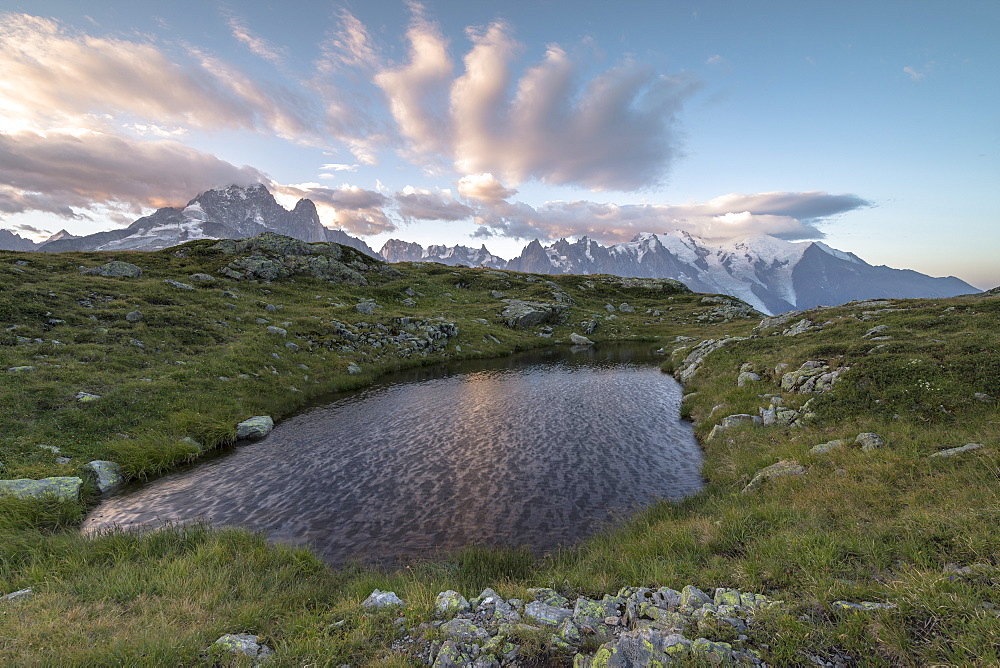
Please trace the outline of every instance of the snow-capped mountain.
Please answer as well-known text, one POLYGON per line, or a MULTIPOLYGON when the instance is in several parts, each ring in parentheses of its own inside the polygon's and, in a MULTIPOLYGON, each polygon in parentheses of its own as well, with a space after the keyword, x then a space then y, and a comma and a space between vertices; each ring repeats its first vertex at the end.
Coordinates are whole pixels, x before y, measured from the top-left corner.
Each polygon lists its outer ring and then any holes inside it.
POLYGON ((247 187, 233 185, 200 193, 183 208, 165 207, 137 220, 126 228, 77 237, 68 236, 47 241, 37 249, 48 252, 95 250, 156 250, 199 239, 243 238, 270 231, 311 242, 332 241, 353 247, 376 258, 374 251, 362 241, 339 230, 328 229, 320 223, 316 208, 311 200, 301 198, 291 211, 282 207, 262 183, 247 187))
POLYGON ((387 262, 422 261, 436 262, 453 266, 462 265, 475 267, 504 268, 508 264, 506 260, 490 253, 484 244, 479 250, 463 246, 430 245, 425 250, 420 244, 391 239, 384 244, 379 253, 387 262))
MULTIPOLYGON (((695 291, 728 294, 739 298, 765 313, 773 314, 791 310, 838 304, 857 299, 943 297, 979 292, 976 288, 955 277, 935 278, 913 271, 870 265, 855 255, 837 250, 819 242, 790 242, 766 235, 748 236, 721 244, 712 244, 683 231, 664 234, 642 233, 629 242, 604 246, 586 237, 573 242, 562 239, 546 247, 536 240, 527 245, 520 255, 505 263, 482 247, 477 255, 492 258, 487 266, 525 272, 556 274, 609 274, 633 277, 673 278, 681 281, 695 291)), ((453 251, 446 255, 392 239, 382 249, 382 256, 390 262, 419 260, 480 266, 471 255, 453 251)))

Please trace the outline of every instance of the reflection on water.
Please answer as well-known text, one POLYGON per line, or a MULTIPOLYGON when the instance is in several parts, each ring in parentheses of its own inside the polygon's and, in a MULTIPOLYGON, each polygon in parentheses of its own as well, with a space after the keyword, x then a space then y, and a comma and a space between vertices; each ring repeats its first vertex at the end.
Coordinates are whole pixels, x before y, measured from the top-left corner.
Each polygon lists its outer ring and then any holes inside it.
POLYGON ((610 517, 660 497, 679 498, 700 488, 701 453, 688 424, 679 420, 680 387, 638 346, 615 346, 595 350, 534 352, 500 360, 464 363, 397 374, 375 386, 343 395, 280 423, 266 439, 121 493, 103 502, 88 519, 84 530, 165 520, 189 521, 199 517, 220 525, 238 525, 265 531, 272 540, 310 544, 333 565, 354 558, 388 561, 476 543, 522 545, 543 551, 588 535, 610 517))

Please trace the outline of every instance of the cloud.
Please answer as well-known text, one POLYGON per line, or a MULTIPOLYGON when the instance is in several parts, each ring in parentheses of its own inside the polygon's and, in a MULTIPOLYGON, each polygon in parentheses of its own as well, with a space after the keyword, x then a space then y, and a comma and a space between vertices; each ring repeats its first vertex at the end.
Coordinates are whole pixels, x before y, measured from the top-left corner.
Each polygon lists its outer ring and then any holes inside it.
POLYGON ((278 66, 283 66, 287 53, 286 49, 273 46, 265 40, 251 31, 243 19, 229 12, 226 18, 231 33, 234 38, 245 46, 254 54, 278 66))
POLYGON ((596 190, 631 190, 662 184, 678 151, 676 125, 678 111, 698 88, 697 82, 687 76, 669 76, 630 60, 586 80, 582 74, 583 67, 560 46, 550 44, 542 61, 515 78, 513 67, 523 49, 504 22, 466 31, 473 45, 463 58, 464 73, 452 80, 453 65, 438 27, 421 15, 415 16, 407 33, 411 57, 405 66, 380 71, 374 79, 386 96, 401 136, 408 142, 410 155, 431 162, 436 158, 450 159, 460 174, 492 173, 509 184, 535 180, 557 185, 580 185, 596 190), (449 91, 450 107, 443 111, 437 103, 443 89, 449 91))
POLYGON ((458 185, 458 192, 463 198, 477 200, 484 202, 494 202, 507 199, 517 194, 517 190, 506 187, 490 173, 485 173, 476 175, 468 175, 460 179, 458 185))
POLYGON ((394 196, 399 208, 399 213, 404 219, 439 220, 454 221, 472 217, 476 213, 473 209, 451 198, 449 193, 437 193, 427 190, 418 189, 408 186, 394 196))
POLYGON ((291 204, 302 198, 307 198, 313 201, 324 224, 339 227, 350 233, 362 235, 370 235, 397 230, 395 223, 386 215, 384 208, 391 203, 389 198, 379 192, 367 190, 353 185, 345 184, 338 188, 329 188, 317 183, 310 183, 283 185, 272 181, 269 185, 271 190, 282 203, 291 204))
POLYGON ((152 43, 97 37, 68 30, 56 21, 20 14, 2 14, 0 24, 0 131, 78 127, 106 131, 110 115, 127 115, 135 119, 154 120, 157 125, 210 129, 239 129, 295 135, 315 135, 315 126, 308 118, 311 106, 306 100, 282 90, 264 90, 241 72, 193 48, 188 50, 198 58, 197 62, 176 63, 152 43))
POLYGON ((141 141, 96 132, 84 131, 73 133, 32 133, 0 134, 0 212, 16 213, 32 210, 48 212, 67 218, 79 217, 101 205, 122 207, 135 213, 146 207, 159 207, 185 203, 196 193, 214 187, 235 183, 246 185, 267 180, 264 174, 251 167, 237 167, 216 157, 169 140, 141 141))
POLYGON ((617 205, 584 201, 550 202, 536 208, 523 203, 500 201, 478 207, 476 221, 480 227, 473 235, 480 237, 499 235, 525 239, 535 238, 548 239, 587 236, 605 243, 628 241, 640 232, 660 233, 677 230, 717 242, 754 234, 767 234, 789 240, 819 238, 825 236, 816 224, 839 214, 872 205, 855 195, 837 195, 819 192, 790 193, 774 192, 757 194, 728 194, 707 202, 678 205, 617 205))
POLYGON ((708 58, 705 62, 709 65, 718 65, 724 63, 725 61, 724 57, 718 54, 714 54, 708 58))
POLYGON ((321 169, 336 172, 356 172, 359 166, 360 165, 356 164, 329 163, 321 165, 321 169))
POLYGON ((926 73, 918 71, 917 69, 911 66, 907 66, 903 68, 903 72, 910 76, 912 81, 917 82, 921 81, 925 77, 926 73))
POLYGON ((419 5, 410 5, 414 14, 406 34, 409 45, 409 61, 400 67, 383 69, 374 76, 374 83, 384 92, 389 104, 389 109, 401 135, 409 142, 412 155, 418 157, 449 153, 450 141, 445 102, 454 65, 447 51, 447 43, 437 26, 425 19, 419 5))

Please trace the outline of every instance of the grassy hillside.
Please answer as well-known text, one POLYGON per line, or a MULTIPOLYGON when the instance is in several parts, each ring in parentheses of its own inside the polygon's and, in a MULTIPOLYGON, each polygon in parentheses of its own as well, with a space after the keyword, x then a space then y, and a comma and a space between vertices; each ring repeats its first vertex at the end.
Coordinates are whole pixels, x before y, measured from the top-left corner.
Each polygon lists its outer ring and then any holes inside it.
MULTIPOLYGON (((203 241, 156 253, 0 254, 5 291, 0 294, 0 406, 0 478, 74 476, 89 459, 112 459, 134 477, 151 475, 233 442, 235 423, 255 414, 281 417, 330 392, 362 385, 390 370, 449 359, 504 355, 520 349, 564 343, 594 323, 593 341, 638 338, 675 351, 664 366, 688 374, 685 409, 705 447, 707 489, 682 503, 660 503, 617 529, 538 560, 523 550, 475 549, 387 572, 356 565, 332 572, 307 551, 268 544, 259 535, 197 526, 83 539, 73 528, 97 493, 89 481, 79 504, 0 497, 0 594, 32 586, 34 597, 0 604, 0 650, 10 663, 197 665, 205 648, 223 633, 257 633, 277 650, 276 665, 412 665, 415 659, 391 648, 400 631, 393 614, 364 611, 359 604, 373 589, 394 590, 408 603, 406 627, 431 619, 436 593, 452 588, 472 597, 488 585, 505 596, 528 597, 527 587, 549 586, 567 595, 613 593, 623 586, 729 586, 782 599, 785 606, 760 618, 743 642, 771 664, 802 664, 810 659, 890 665, 1000 663, 998 572, 998 430, 1000 298, 994 296, 852 305, 809 312, 762 329, 735 300, 701 296, 669 282, 570 276, 553 277, 418 264, 384 267, 348 249, 272 238, 252 245, 203 241), (781 377, 808 362, 837 378, 828 391, 810 394, 781 389, 781 377), (774 406, 790 424, 739 424, 707 436, 726 417, 774 406), (707 355, 692 375, 685 360, 700 340, 742 336, 707 355), (114 259, 142 267, 140 278, 83 274, 114 259), (781 460, 802 466, 742 493, 756 472, 781 460), (892 603, 892 609, 853 613, 831 605, 838 600, 892 603), (860 432, 878 433, 886 445, 865 451, 851 443, 860 432), (936 451, 970 443, 984 446, 950 457, 928 457, 936 451), (511 327, 528 309, 552 321, 511 327), (849 441, 817 454, 811 447, 837 439, 849 441), (741 369, 760 378, 737 385, 741 369)), ((531 639, 521 641, 546 661, 566 661, 531 639)))

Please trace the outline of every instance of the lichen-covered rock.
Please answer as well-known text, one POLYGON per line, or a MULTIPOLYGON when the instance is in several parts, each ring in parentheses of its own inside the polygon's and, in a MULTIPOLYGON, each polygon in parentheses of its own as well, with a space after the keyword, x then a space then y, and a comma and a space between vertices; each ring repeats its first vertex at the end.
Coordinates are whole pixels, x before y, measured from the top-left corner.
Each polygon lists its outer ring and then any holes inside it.
POLYGON ((546 604, 539 601, 535 601, 527 605, 525 609, 525 616, 538 622, 550 626, 559 626, 564 620, 572 618, 573 614, 571 610, 546 604))
POLYGON ((687 585, 680 591, 680 606, 688 608, 697 609, 707 604, 712 603, 712 599, 704 592, 692 585, 687 585))
POLYGON ((507 326, 513 329, 526 329, 537 325, 549 323, 559 323, 566 310, 566 305, 513 299, 504 299, 505 307, 501 313, 501 317, 507 326))
POLYGON ((178 289, 192 291, 195 289, 193 287, 187 284, 180 282, 172 280, 164 280, 164 283, 178 289))
POLYGON ((782 332, 782 336, 795 336, 817 328, 811 320, 807 319, 802 319, 789 328, 782 332))
POLYGON ((804 475, 806 471, 804 467, 794 460, 783 460, 764 468, 758 471, 747 486, 741 491, 745 493, 758 488, 767 481, 779 477, 804 475))
POLYGON ((933 458, 945 458, 982 448, 982 444, 972 443, 961 446, 952 448, 936 452, 929 456, 933 458))
POLYGON ((555 590, 548 588, 533 588, 526 590, 538 601, 556 607, 563 607, 569 604, 569 599, 559 594, 555 590))
POLYGON ((83 481, 78 477, 67 477, 51 477, 38 480, 28 479, 0 480, 0 494, 7 494, 20 498, 40 498, 51 496, 63 501, 78 501, 83 481))
POLYGON ((738 376, 737 381, 738 387, 744 387, 747 383, 760 381, 761 377, 760 375, 751 371, 741 371, 738 376))
POLYGON ((23 365, 21 366, 16 366, 8 368, 7 371, 10 373, 25 373, 37 370, 35 366, 27 365, 23 365))
POLYGON ((850 367, 840 367, 831 370, 830 366, 819 361, 812 360, 804 362, 797 370, 782 374, 780 384, 782 389, 789 392, 808 393, 821 393, 829 391, 845 372, 850 371, 850 367))
POLYGON ((574 345, 581 346, 591 346, 595 343, 585 336, 583 336, 574 332, 570 334, 570 340, 574 345))
POLYGON ((453 616, 458 613, 468 611, 471 607, 469 601, 459 593, 453 590, 448 590, 438 595, 435 606, 435 611, 438 615, 445 616, 453 616))
POLYGON ((453 640, 448 640, 442 646, 433 664, 433 668, 457 668, 470 666, 473 660, 471 656, 463 651, 461 645, 453 640))
POLYGON ((350 375, 356 375, 362 373, 362 368, 355 363, 352 362, 347 365, 347 370, 350 375))
POLYGON ((489 637, 489 633, 485 629, 478 626, 471 620, 462 618, 455 618, 441 625, 440 630, 446 638, 458 641, 469 641, 483 639, 489 637))
POLYGON ((139 310, 134 310, 126 314, 125 319, 127 322, 134 323, 141 321, 143 319, 143 315, 139 310))
POLYGON ((75 397, 78 401, 82 403, 86 403, 95 401, 99 400, 102 396, 83 391, 76 393, 75 397))
POLYGON ((288 331, 283 328, 275 326, 268 326, 266 329, 267 333, 280 336, 286 336, 288 331))
POLYGON ((733 342, 744 340, 748 337, 725 337, 721 339, 709 339, 704 341, 699 344, 691 351, 677 368, 676 377, 683 383, 689 382, 694 376, 707 356, 713 352, 733 342))
POLYGON ((107 277, 119 277, 136 278, 140 277, 142 273, 142 269, 136 265, 123 261, 115 260, 95 268, 82 270, 81 273, 85 275, 97 275, 107 277))
POLYGON ((850 441, 846 439, 836 439, 812 447, 809 453, 816 454, 825 454, 837 448, 847 445, 850 441))
POLYGON ((260 665, 266 662, 274 655, 274 651, 266 645, 259 643, 259 636, 247 634, 227 634, 222 636, 208 648, 208 656, 214 659, 220 659, 226 656, 245 657, 254 659, 254 665, 260 665))
POLYGON ((237 424, 236 429, 236 438, 240 440, 258 440, 265 437, 274 427, 273 419, 269 416, 254 416, 237 424))
POLYGON ((83 468, 91 472, 95 478, 95 482, 99 492, 104 494, 112 490, 125 482, 120 466, 113 462, 104 460, 96 460, 86 463, 83 468))
POLYGON ((359 313, 366 315, 370 315, 374 314, 377 307, 377 303, 373 301, 365 301, 355 305, 355 310, 359 313))
POLYGON ((389 591, 384 592, 376 588, 365 600, 361 605, 366 608, 379 609, 389 607, 401 607, 405 606, 404 601, 397 596, 395 592, 389 591))
POLYGON ((859 602, 851 602, 840 600, 832 603, 831 606, 835 609, 859 612, 870 612, 880 610, 888 610, 895 609, 897 606, 891 603, 882 603, 865 601, 859 602))
POLYGON ((883 447, 885 443, 884 439, 876 433, 869 432, 858 434, 855 440, 855 443, 860 446, 863 451, 871 451, 883 447))

